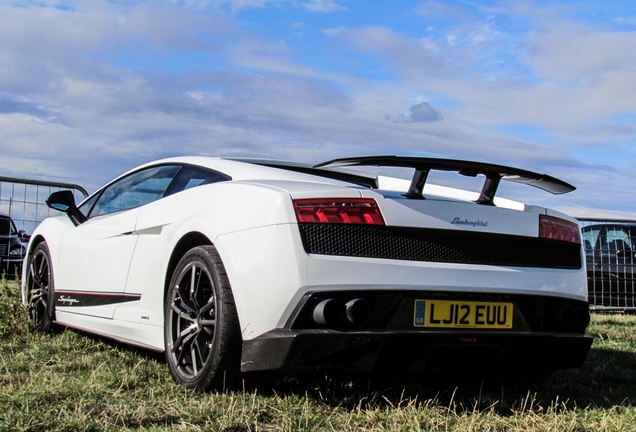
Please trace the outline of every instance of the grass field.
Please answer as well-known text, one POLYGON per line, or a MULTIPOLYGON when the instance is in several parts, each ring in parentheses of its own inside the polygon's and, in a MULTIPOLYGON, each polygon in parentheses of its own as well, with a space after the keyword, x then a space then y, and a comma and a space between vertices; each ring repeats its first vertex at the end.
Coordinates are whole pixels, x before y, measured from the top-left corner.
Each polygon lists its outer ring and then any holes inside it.
POLYGON ((2 281, 0 301, 0 431, 54 430, 67 431, 130 430, 206 430, 232 432, 255 431, 416 431, 627 431, 636 429, 636 316, 594 314, 588 332, 596 338, 585 366, 579 369, 559 372, 543 384, 532 388, 516 387, 497 380, 408 379, 374 382, 368 379, 324 376, 282 378, 265 391, 221 394, 202 394, 186 390, 172 383, 162 356, 138 350, 69 330, 49 335, 27 333, 15 283, 2 281))

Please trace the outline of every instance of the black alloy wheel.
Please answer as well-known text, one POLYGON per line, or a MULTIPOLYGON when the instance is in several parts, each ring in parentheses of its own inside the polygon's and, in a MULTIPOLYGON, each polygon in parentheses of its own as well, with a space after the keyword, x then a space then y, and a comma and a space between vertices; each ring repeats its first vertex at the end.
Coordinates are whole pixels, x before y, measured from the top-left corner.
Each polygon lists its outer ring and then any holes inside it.
POLYGON ((26 276, 25 291, 27 302, 27 316, 30 327, 35 330, 42 332, 50 332, 52 323, 55 319, 55 307, 53 303, 54 287, 54 281, 49 250, 46 243, 42 242, 36 246, 33 252, 28 259, 28 271, 26 276))
POLYGON ((185 254, 178 264, 173 274, 167 293, 165 307, 165 325, 164 329, 166 357, 171 374, 175 382, 199 390, 210 389, 220 391, 233 388, 240 380, 240 358, 242 341, 238 319, 230 285, 222 263, 217 251, 213 246, 200 246, 192 249, 185 254))

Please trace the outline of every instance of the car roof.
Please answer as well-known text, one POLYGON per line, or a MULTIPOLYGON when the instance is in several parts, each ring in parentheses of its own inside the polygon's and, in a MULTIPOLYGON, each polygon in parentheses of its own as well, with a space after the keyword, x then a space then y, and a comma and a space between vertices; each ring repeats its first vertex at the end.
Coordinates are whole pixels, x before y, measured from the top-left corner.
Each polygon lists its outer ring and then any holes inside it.
MULTIPOLYGON (((606 227, 610 226, 623 227, 629 227, 631 228, 636 227, 636 222, 634 221, 625 222, 619 221, 609 221, 605 222, 596 222, 590 225, 586 225, 581 228, 584 230, 588 230, 594 228, 606 227)), ((580 222, 586 222, 585 220, 580 222)))
MULTIPOLYGON (((316 165, 295 162, 229 157, 205 156, 178 156, 152 161, 137 167, 112 180, 110 184, 138 170, 158 165, 173 164, 184 164, 197 166, 217 171, 229 176, 233 181, 275 181, 317 183, 339 186, 347 185, 375 189, 380 189, 380 176, 348 168, 353 165, 400 167, 414 168, 414 176, 405 195, 409 198, 422 198, 428 170, 456 171, 460 174, 474 176, 482 173, 485 177, 485 183, 477 200, 469 199, 478 204, 494 205, 495 194, 500 178, 519 182, 558 194, 574 190, 573 186, 549 176, 508 167, 477 162, 424 158, 385 156, 339 159, 316 165)), ((452 194, 440 193, 439 198, 465 201, 465 197, 452 194)))
POLYGON ((372 187, 377 178, 364 174, 358 175, 352 174, 351 177, 356 177, 361 181, 354 181, 350 178, 342 178, 337 176, 321 175, 317 172, 328 171, 323 169, 318 169, 312 174, 308 165, 268 161, 245 160, 204 156, 180 156, 153 161, 137 167, 118 177, 123 177, 131 173, 147 167, 164 164, 186 164, 198 166, 218 171, 230 176, 235 181, 269 180, 323 182, 329 184, 342 184, 342 182, 355 183, 359 185, 363 184, 368 187, 372 187), (293 166, 299 169, 288 169, 293 166))

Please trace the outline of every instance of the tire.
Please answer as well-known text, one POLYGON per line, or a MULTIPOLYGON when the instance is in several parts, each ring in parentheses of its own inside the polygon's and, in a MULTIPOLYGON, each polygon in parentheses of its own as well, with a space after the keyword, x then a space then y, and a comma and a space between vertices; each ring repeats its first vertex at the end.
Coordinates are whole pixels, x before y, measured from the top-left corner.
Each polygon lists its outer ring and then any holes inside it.
POLYGON ((37 245, 28 260, 28 271, 26 276, 25 289, 25 297, 27 300, 27 317, 29 325, 33 330, 45 333, 50 332, 52 324, 55 319, 54 290, 54 280, 49 249, 45 241, 37 245))
POLYGON ((170 372, 175 382, 200 391, 210 390, 221 391, 238 388, 241 382, 240 363, 242 340, 238 318, 229 281, 217 250, 212 246, 203 246, 193 248, 185 254, 179 262, 172 276, 165 301, 164 318, 165 354, 170 372))

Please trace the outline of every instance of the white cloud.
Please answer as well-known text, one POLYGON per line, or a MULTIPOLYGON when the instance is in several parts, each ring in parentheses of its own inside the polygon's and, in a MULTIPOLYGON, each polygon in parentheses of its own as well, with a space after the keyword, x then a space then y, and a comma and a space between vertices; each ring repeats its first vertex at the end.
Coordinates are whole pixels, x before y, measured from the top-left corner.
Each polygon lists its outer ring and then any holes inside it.
POLYGON ((326 29, 323 33, 349 44, 355 50, 362 53, 374 53, 379 55, 381 59, 398 74, 405 77, 411 74, 410 71, 414 71, 420 76, 442 72, 451 73, 452 67, 440 53, 437 45, 428 38, 410 38, 400 35, 387 27, 377 26, 369 26, 356 29, 348 29, 343 27, 326 29))
POLYGON ((331 12, 338 11, 347 10, 347 8, 339 4, 335 1, 331 0, 310 0, 303 4, 304 8, 310 11, 315 12, 331 12))
POLYGON ((301 7, 312 12, 330 12, 346 10, 348 9, 334 0, 308 0, 304 1, 294 0, 168 0, 168 2, 177 5, 184 6, 195 9, 204 9, 210 7, 217 8, 228 7, 233 11, 239 11, 246 8, 263 8, 269 6, 279 6, 285 3, 289 3, 293 5, 301 7))
POLYGON ((277 5, 291 0, 166 0, 167 3, 170 3, 176 6, 183 6, 195 9, 204 9, 209 7, 220 8, 226 6, 228 6, 231 10, 236 11, 246 8, 261 8, 271 4, 277 5))
POLYGON ((554 137, 564 140, 565 145, 597 145, 602 136, 590 134, 589 125, 598 119, 636 111, 636 58, 631 48, 636 42, 636 32, 624 32, 574 24, 570 20, 543 13, 531 15, 538 24, 523 38, 513 37, 485 22, 473 18, 456 7, 429 2, 417 10, 452 17, 464 17, 460 25, 452 24, 445 34, 444 45, 430 36, 424 39, 401 35, 386 27, 334 28, 326 33, 350 45, 356 51, 377 56, 380 63, 403 81, 405 87, 435 94, 452 101, 458 106, 447 118, 462 118, 477 127, 488 128, 510 124, 526 124, 551 131, 554 137), (509 54, 512 45, 515 54, 502 63, 495 60, 502 50, 509 54))
POLYGON ((536 71, 537 75, 543 78, 570 83, 587 82, 591 84, 625 73, 633 74, 636 69, 636 57, 632 48, 636 42, 636 32, 620 32, 576 24, 563 20, 556 22, 552 20, 544 24, 545 28, 531 31, 526 38, 527 52, 526 57, 529 65, 536 71))
MULTIPOLYGON (((283 5, 265 1, 138 2, 129 4, 93 1, 72 3, 71 9, 7 2, 0 4, 0 168, 11 175, 47 177, 76 182, 92 189, 138 163, 164 156, 183 154, 245 155, 316 161, 353 154, 408 153, 483 160, 546 172, 576 184, 580 190, 568 196, 554 198, 525 189, 508 189, 511 198, 571 208, 590 207, 636 209, 625 186, 633 178, 630 167, 581 162, 581 154, 612 136, 618 153, 633 143, 634 127, 615 116, 636 111, 636 81, 631 33, 579 25, 554 14, 527 12, 535 21, 534 32, 512 36, 488 18, 481 19, 459 7, 429 2, 417 10, 424 18, 421 34, 413 35, 386 26, 332 27, 323 31, 328 40, 352 56, 373 57, 393 78, 382 81, 360 76, 335 62, 324 68, 299 62, 297 50, 284 38, 259 36, 226 9, 239 11, 243 8, 283 5), (552 145, 496 132, 497 127, 513 123, 526 124, 547 131, 559 144, 552 145), (185 53, 202 62, 178 73, 149 63, 175 52, 185 53), (126 59, 146 54, 149 64, 136 68, 126 59), (448 34, 457 35, 452 46, 444 41, 448 34), (502 64, 498 63, 501 53, 511 54, 502 64), (406 121, 390 122, 401 113, 406 121)), ((332 2, 292 2, 288 5, 299 8, 311 5, 341 10, 332 2)))

